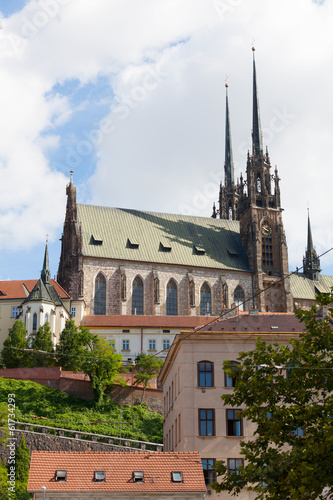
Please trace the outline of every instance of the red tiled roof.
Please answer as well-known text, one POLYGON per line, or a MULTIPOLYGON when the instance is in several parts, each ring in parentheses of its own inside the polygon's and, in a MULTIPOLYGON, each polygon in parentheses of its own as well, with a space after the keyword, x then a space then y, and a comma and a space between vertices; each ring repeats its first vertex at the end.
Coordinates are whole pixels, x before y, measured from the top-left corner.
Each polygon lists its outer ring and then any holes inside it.
POLYGON ((209 325, 198 330, 198 332, 251 332, 255 333, 259 332, 264 333, 276 333, 280 332, 289 333, 302 333, 305 329, 305 325, 298 320, 294 313, 260 313, 256 314, 243 313, 226 319, 220 318, 209 325))
MULTIPOLYGON (((28 294, 32 291, 38 280, 34 279, 35 280, 26 280, 4 281, 0 281, 0 300, 11 299, 25 299, 27 296, 26 289, 28 290, 28 294)), ((62 299, 66 299, 70 298, 66 291, 53 279, 51 279, 50 282, 54 287, 57 293, 62 299)))
POLYGON ((78 452, 36 451, 32 450, 28 485, 27 489, 31 492, 41 491, 41 486, 46 486, 46 491, 65 492, 73 491, 77 492, 104 491, 141 492, 206 492, 206 490, 200 456, 198 452, 78 452), (172 482, 171 475, 172 471, 181 471, 183 476, 183 483, 172 482), (67 481, 55 481, 56 470, 67 470, 67 481), (94 482, 94 471, 105 471, 105 482, 94 482), (144 482, 133 482, 133 471, 144 471, 144 482))
POLYGON ((176 328, 187 329, 197 328, 206 324, 209 320, 213 319, 212 317, 200 316, 157 316, 141 315, 143 316, 121 315, 106 316, 100 315, 91 315, 83 317, 81 324, 86 327, 130 327, 137 328, 141 327, 176 328))

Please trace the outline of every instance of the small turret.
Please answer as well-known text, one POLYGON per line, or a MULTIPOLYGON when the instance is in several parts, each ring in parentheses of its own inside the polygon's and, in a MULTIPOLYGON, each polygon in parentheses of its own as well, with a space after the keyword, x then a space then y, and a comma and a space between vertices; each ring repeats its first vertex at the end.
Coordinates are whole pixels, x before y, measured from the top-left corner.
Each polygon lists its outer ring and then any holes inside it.
POLYGON ((48 250, 48 246, 46 242, 45 252, 44 257, 43 268, 41 272, 41 279, 45 285, 50 283, 50 274, 49 263, 48 250))
POLYGON ((305 251, 305 255, 303 259, 303 271, 306 277, 314 281, 319 281, 319 274, 321 270, 320 267, 320 260, 317 255, 317 253, 314 247, 313 243, 309 212, 308 210, 308 227, 307 242, 307 246, 305 251))

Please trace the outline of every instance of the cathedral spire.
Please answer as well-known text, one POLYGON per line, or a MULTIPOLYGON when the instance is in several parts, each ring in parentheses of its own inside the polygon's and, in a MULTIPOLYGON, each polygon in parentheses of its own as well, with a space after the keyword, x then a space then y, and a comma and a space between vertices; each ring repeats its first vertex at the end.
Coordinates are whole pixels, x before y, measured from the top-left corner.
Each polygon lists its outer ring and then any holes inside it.
POLYGON ((233 186, 234 182, 234 170, 232 150, 231 136, 230 121, 229 109, 228 96, 228 83, 225 84, 226 90, 226 111, 225 134, 225 162, 224 166, 225 170, 225 186, 229 186, 229 187, 233 186))
POLYGON ((303 259, 303 269, 305 276, 312 280, 318 281, 319 277, 320 270, 320 260, 318 257, 315 249, 313 243, 309 211, 308 209, 308 225, 307 242, 307 246, 305 251, 305 255, 303 259))
POLYGON ((308 226, 307 243, 307 252, 309 252, 313 253, 314 251, 312 235, 310 220, 309 211, 308 209, 308 226))
POLYGON ((260 119, 259 104, 257 87, 256 76, 255 53, 255 49, 256 48, 252 47, 253 55, 253 110, 252 133, 252 138, 253 154, 257 155, 261 155, 263 150, 262 143, 262 135, 260 119))
POLYGON ((48 245, 46 242, 45 252, 44 257, 43 268, 41 272, 41 280, 45 283, 50 283, 50 275, 49 262, 48 249, 48 245))

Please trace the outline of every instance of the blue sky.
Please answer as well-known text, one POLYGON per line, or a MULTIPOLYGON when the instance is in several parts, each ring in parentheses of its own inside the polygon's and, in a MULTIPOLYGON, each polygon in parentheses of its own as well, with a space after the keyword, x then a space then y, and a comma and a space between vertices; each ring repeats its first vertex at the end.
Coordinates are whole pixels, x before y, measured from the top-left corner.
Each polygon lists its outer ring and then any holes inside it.
MULTIPOLYGON (((307 0, 252 0, 129 0, 7 0, 0 3, 1 28, 0 33, 0 198, 0 280, 38 278, 42 266, 46 234, 49 241, 51 275, 57 272, 66 199, 65 190, 72 167, 79 202, 157 211, 210 216, 213 202, 217 200, 219 180, 223 179, 225 82, 228 77, 232 135, 236 177, 245 172, 246 155, 251 139, 252 41, 256 47, 257 74, 264 142, 268 146, 272 164, 278 166, 291 270, 301 265, 306 242, 307 206, 310 210, 314 242, 320 254, 332 247, 331 198, 332 175, 331 150, 333 103, 330 99, 333 82, 333 58, 333 3, 307 0)), ((333 256, 331 252, 322 259, 323 273, 333 274, 333 256)))

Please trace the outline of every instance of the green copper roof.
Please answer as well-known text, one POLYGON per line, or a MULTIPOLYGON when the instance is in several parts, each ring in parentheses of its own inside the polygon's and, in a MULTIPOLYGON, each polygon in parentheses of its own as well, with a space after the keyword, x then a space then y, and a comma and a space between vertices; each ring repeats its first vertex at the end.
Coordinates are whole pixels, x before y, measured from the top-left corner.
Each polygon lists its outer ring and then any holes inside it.
POLYGON ((33 302, 31 301, 38 302, 46 302, 51 303, 57 306, 63 305, 61 300, 56 291, 53 285, 49 283, 44 283, 43 279, 39 279, 33 289, 28 296, 23 302, 24 303, 33 302))
POLYGON ((84 205, 77 205, 78 222, 82 231, 82 251, 85 256, 144 262, 170 264, 220 269, 229 269, 249 271, 247 258, 242 246, 239 231, 239 222, 219 219, 171 214, 166 214, 124 209, 84 205))
POLYGON ((322 293, 329 293, 331 288, 333 285, 333 276, 319 275, 319 280, 317 281, 308 278, 303 274, 292 274, 290 277, 290 281, 291 293, 294 299, 314 300, 315 294, 322 293))

